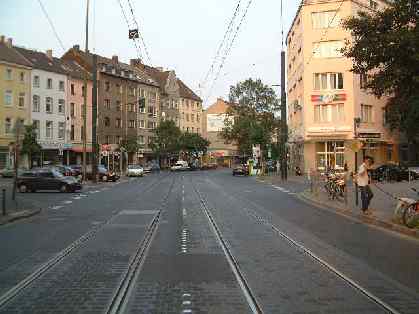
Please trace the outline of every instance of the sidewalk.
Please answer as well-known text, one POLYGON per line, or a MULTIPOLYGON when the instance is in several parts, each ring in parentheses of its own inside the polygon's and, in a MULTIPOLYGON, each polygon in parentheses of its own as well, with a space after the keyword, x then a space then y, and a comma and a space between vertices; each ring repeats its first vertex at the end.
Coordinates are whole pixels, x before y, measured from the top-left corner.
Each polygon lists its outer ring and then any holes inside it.
MULTIPOLYGON (((312 191, 307 177, 299 177, 293 176, 288 178, 288 181, 300 184, 303 192, 299 193, 299 198, 320 208, 330 210, 364 223, 376 225, 381 227, 419 238, 419 229, 410 229, 400 224, 394 220, 394 214, 398 201, 381 191, 382 190, 397 197, 405 197, 417 199, 417 194, 411 188, 416 188, 419 192, 419 181, 386 183, 378 183, 370 186, 375 197, 371 200, 370 208, 372 211, 372 216, 366 216, 362 214, 360 208, 361 200, 359 192, 359 205, 355 206, 355 192, 352 182, 348 183, 347 205, 344 201, 330 200, 323 187, 323 182, 319 181, 312 191)), ((285 184, 279 176, 266 176, 257 178, 263 182, 280 186, 285 184)))

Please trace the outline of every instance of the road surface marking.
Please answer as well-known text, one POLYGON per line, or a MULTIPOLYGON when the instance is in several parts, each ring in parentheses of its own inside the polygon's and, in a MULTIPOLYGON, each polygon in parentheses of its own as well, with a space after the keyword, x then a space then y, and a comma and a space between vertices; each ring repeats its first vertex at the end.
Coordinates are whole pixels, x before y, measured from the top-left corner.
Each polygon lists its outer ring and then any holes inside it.
POLYGON ((63 206, 55 206, 51 207, 51 209, 56 210, 61 209, 59 208, 63 208, 63 206))
POLYGON ((64 204, 70 204, 73 202, 71 201, 67 200, 69 201, 63 201, 64 204))

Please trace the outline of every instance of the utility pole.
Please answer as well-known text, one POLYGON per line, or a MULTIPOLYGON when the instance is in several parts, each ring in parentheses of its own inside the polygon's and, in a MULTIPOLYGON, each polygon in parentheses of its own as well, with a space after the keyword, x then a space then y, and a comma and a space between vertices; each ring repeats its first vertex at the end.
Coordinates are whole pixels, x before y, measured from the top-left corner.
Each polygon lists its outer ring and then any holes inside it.
MULTIPOLYGON (((86 71, 84 81, 84 91, 83 118, 83 135, 82 133, 83 139, 83 170, 82 168, 83 176, 83 181, 87 180, 86 175, 86 166, 87 152, 86 154, 87 148, 87 92, 88 94, 87 87, 87 83, 88 75, 86 71)), ((86 13, 86 24, 85 45, 85 49, 86 57, 88 58, 89 51, 88 50, 88 31, 89 9, 89 0, 87 0, 86 13)))
POLYGON ((280 125, 281 139, 281 145, 280 149, 281 153, 281 176, 282 180, 287 180, 287 156, 286 145, 288 138, 287 118, 286 101, 285 78, 285 52, 283 49, 281 52, 281 121, 280 125))
MULTIPOLYGON (((355 119, 354 117, 354 140, 357 141, 358 136, 357 132, 357 128, 358 128, 361 121, 361 119, 356 117, 355 119)), ((354 165, 355 169, 354 174, 356 174, 358 170, 358 147, 357 146, 355 150, 355 154, 354 159, 355 157, 354 165)), ((355 205, 358 206, 359 202, 358 185, 356 180, 355 182, 355 205)))
POLYGON ((21 121, 18 119, 16 122, 15 131, 15 135, 14 154, 14 178, 12 194, 12 200, 16 200, 17 180, 18 176, 19 158, 19 145, 20 137, 21 121))
POLYGON ((97 131, 97 55, 93 53, 93 70, 92 68, 93 76, 93 81, 92 104, 92 153, 93 157, 92 162, 92 168, 93 182, 97 183, 97 168, 98 154, 97 131))

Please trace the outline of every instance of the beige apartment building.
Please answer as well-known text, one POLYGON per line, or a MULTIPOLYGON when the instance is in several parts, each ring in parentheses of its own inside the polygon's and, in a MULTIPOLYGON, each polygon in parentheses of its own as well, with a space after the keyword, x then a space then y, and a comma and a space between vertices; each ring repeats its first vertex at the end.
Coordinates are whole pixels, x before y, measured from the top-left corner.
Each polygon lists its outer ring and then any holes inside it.
POLYGON ((350 170, 354 170, 354 143, 359 140, 363 145, 358 157, 358 164, 364 155, 374 156, 377 164, 398 160, 397 135, 390 132, 385 119, 385 97, 378 99, 362 88, 364 78, 350 71, 352 65, 351 60, 342 56, 340 50, 344 45, 346 39, 350 39, 350 34, 341 27, 341 21, 361 10, 380 10, 387 2, 364 0, 331 1, 320 0, 314 1, 302 0, 287 37, 287 76, 289 139, 290 167, 298 166, 305 170, 323 170, 327 167, 339 170, 347 163, 350 170), (354 122, 359 118, 359 123, 354 122))

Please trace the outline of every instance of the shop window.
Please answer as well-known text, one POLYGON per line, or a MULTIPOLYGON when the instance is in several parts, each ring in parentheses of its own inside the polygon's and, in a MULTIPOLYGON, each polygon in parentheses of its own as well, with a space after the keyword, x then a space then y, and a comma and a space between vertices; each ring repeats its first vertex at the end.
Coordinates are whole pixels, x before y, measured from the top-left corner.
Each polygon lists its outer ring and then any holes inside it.
POLYGON ((326 142, 318 142, 315 144, 316 152, 316 166, 318 170, 325 170, 329 169, 342 170, 344 167, 345 162, 344 151, 345 150, 343 141, 330 141, 326 142))

